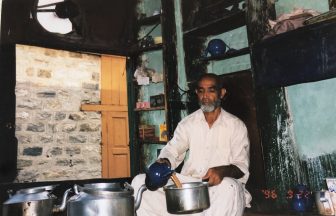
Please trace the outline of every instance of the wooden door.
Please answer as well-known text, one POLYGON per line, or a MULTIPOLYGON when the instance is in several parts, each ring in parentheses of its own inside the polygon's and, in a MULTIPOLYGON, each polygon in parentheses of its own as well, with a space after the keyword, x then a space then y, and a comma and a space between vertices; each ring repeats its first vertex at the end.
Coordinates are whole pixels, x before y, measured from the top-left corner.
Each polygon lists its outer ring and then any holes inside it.
POLYGON ((102 133, 103 148, 102 149, 103 153, 102 157, 103 165, 103 177, 113 178, 124 177, 130 177, 130 163, 129 140, 128 111, 127 102, 127 91, 126 68, 126 57, 110 56, 102 56, 102 61, 101 65, 102 71, 101 105, 107 105, 111 109, 102 112, 103 122, 102 126, 106 133, 102 133))
POLYGON ((109 56, 105 55, 101 57, 101 105, 82 105, 81 109, 87 111, 100 111, 102 114, 102 178, 113 178, 130 177, 130 160, 129 137, 128 110, 127 100, 126 57, 116 56, 109 56))
POLYGON ((128 112, 108 112, 106 116, 107 122, 107 154, 107 177, 126 177, 130 176, 130 160, 129 143, 128 120, 128 112))

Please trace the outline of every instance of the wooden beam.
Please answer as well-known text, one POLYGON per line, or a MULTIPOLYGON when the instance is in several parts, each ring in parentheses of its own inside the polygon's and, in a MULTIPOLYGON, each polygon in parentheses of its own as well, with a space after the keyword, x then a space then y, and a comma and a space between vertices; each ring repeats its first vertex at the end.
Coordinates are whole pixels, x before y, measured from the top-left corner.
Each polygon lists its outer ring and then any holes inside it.
POLYGON ((80 109, 82 110, 80 111, 126 111, 127 113, 128 109, 128 106, 126 105, 119 106, 115 105, 109 105, 91 104, 82 104, 80 109))

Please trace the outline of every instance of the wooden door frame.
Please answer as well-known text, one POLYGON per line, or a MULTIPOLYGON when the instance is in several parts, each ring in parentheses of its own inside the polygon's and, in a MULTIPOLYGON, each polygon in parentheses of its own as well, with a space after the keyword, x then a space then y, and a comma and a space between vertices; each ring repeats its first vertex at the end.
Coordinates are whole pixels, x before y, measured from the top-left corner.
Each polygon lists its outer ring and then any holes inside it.
MULTIPOLYGON (((108 146, 108 130, 107 125, 108 123, 107 118, 109 114, 107 113, 116 112, 128 112, 128 118, 129 120, 128 102, 128 98, 123 98, 118 98, 118 100, 122 100, 122 104, 115 104, 115 98, 111 97, 112 86, 112 82, 115 78, 115 74, 104 72, 102 68, 101 79, 101 104, 81 104, 81 111, 90 111, 101 112, 102 116, 102 153, 101 151, 102 159, 102 178, 109 178, 109 166, 108 159, 109 161, 108 146)), ((112 56, 114 58, 121 58, 124 63, 124 70, 126 74, 126 82, 122 85, 126 86, 127 93, 126 93, 125 97, 128 97, 129 93, 128 92, 128 74, 126 70, 126 57, 122 56, 112 56)), ((129 166, 130 171, 129 175, 132 175, 132 159, 130 142, 129 140, 128 146, 129 144, 129 153, 130 157, 129 166)), ((130 139, 130 123, 128 120, 128 138, 130 139)), ((111 57, 110 55, 101 55, 102 62, 104 60, 104 56, 111 57)), ((109 67, 113 67, 112 65, 108 65, 109 67)), ((106 63, 109 64, 109 62, 106 63)))

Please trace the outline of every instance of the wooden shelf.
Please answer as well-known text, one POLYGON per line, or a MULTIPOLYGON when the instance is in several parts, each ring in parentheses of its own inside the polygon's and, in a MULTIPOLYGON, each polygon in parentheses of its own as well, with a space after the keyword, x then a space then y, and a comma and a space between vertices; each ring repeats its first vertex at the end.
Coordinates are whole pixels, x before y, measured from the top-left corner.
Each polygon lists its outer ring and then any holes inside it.
POLYGON ((161 107, 156 107, 141 109, 139 109, 137 108, 133 110, 137 112, 148 111, 152 111, 161 110, 165 110, 165 107, 163 106, 161 107))
MULTIPOLYGON (((251 69, 244 69, 246 70, 232 71, 232 72, 219 75, 219 76, 223 78, 224 77, 228 77, 234 75, 248 73, 252 73, 251 69)), ((191 89, 195 88, 197 84, 197 80, 189 80, 188 79, 187 84, 191 89)))
POLYGON ((131 53, 135 55, 139 54, 143 52, 147 52, 151 51, 160 50, 163 48, 163 44, 161 43, 159 44, 154 44, 153 46, 142 48, 138 48, 140 47, 134 48, 132 49, 131 53))
POLYGON ((332 22, 328 21, 313 24, 301 27, 266 39, 257 43, 252 47, 253 59, 256 73, 254 73, 255 81, 256 88, 267 88, 282 87, 304 83, 319 81, 336 77, 335 63, 336 35, 335 29, 336 27, 336 22, 332 22))
POLYGON ((245 25, 246 23, 245 19, 246 13, 242 10, 238 10, 240 11, 235 11, 227 14, 220 18, 207 23, 201 24, 200 26, 185 30, 184 33, 185 36, 208 36, 220 34, 224 32, 232 30, 245 25))
POLYGON ((113 111, 117 111, 121 112, 124 111, 128 111, 128 107, 127 105, 123 106, 103 104, 82 104, 80 108, 81 111, 106 111, 110 112, 113 111))
POLYGON ((218 56, 212 57, 205 57, 197 59, 200 61, 206 61, 204 62, 215 60, 222 60, 231 58, 247 54, 251 53, 250 52, 250 48, 248 47, 247 47, 237 50, 230 51, 218 56))
POLYGON ((156 14, 158 15, 154 15, 149 17, 143 18, 138 21, 138 25, 140 26, 153 25, 159 23, 161 19, 161 14, 156 14))
MULTIPOLYGON (((147 85, 158 84, 163 83, 163 81, 153 82, 154 81, 149 81, 149 84, 147 85)), ((136 82, 134 83, 138 86, 146 86, 144 85, 138 85, 137 82, 137 78, 136 80, 134 77, 133 82, 136 82)))
POLYGON ((141 144, 154 145, 152 144, 165 145, 167 144, 167 141, 163 141, 153 140, 140 140, 141 144))

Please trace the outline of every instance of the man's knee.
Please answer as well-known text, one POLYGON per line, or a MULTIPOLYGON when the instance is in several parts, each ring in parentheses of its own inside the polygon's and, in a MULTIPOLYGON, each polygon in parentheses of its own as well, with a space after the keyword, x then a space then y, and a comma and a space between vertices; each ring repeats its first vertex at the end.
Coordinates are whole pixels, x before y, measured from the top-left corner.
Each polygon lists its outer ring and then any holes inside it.
POLYGON ((226 191, 231 190, 238 192, 241 191, 242 187, 241 183, 235 179, 227 177, 225 177, 219 185, 220 188, 226 191))
POLYGON ((137 190, 145 183, 145 174, 138 174, 140 175, 136 175, 133 179, 131 184, 134 189, 137 190))

